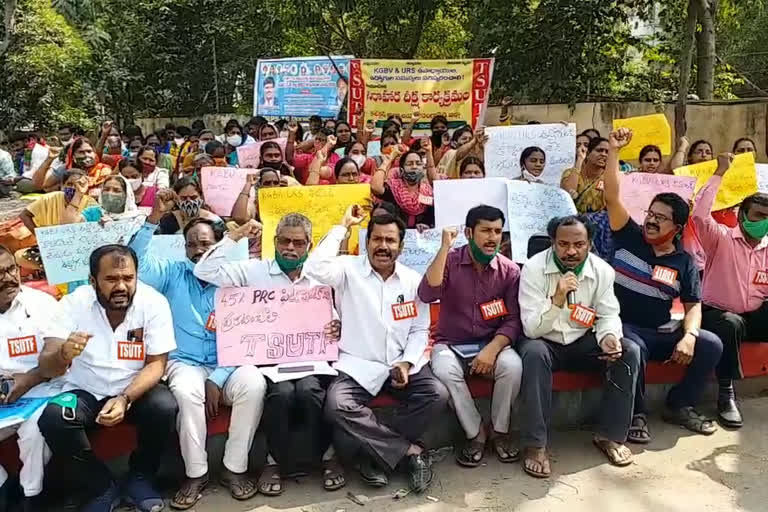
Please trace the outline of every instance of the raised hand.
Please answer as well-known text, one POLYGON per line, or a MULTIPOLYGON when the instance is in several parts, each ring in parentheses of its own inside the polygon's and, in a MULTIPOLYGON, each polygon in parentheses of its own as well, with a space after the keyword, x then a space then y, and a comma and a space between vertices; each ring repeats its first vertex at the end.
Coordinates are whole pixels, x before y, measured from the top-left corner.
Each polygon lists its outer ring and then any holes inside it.
POLYGON ((56 146, 49 146, 48 149, 48 157, 50 160, 54 160, 59 157, 63 149, 62 147, 56 146))
POLYGON ((236 242, 243 238, 255 238, 260 237, 263 229, 262 224, 252 218, 249 221, 235 229, 230 231, 228 235, 232 240, 236 242))
POLYGON ((458 229, 455 227, 445 227, 442 232, 442 247, 447 249, 452 247, 458 235, 458 229))
POLYGON ((90 339, 93 335, 79 331, 71 333, 60 349, 60 356, 68 363, 81 354, 85 349, 90 339))
POLYGON ((629 144, 632 138, 633 134, 632 129, 622 128, 617 129, 619 130, 614 131, 609 134, 609 142, 612 148, 617 150, 622 148, 629 144))
POLYGON ((355 225, 359 225, 364 221, 365 217, 365 213, 362 207, 356 204, 348 206, 346 210, 343 218, 341 223, 344 227, 349 228, 355 225))
POLYGON ((718 155, 717 159, 718 165, 716 170, 714 174, 718 176, 722 176, 729 170, 734 158, 734 154, 725 152, 718 155))

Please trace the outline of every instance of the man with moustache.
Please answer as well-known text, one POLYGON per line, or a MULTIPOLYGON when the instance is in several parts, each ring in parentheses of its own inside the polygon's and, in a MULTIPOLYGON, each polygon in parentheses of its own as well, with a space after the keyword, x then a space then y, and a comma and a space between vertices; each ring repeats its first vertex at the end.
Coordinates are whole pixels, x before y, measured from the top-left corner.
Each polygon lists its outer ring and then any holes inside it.
POLYGON ((367 484, 378 487, 387 485, 389 473, 403 460, 407 465, 411 489, 422 493, 433 482, 432 462, 420 440, 430 421, 447 403, 448 391, 432 374, 425 355, 430 320, 428 306, 417 297, 417 289, 422 276, 396 261, 404 246, 405 226, 401 220, 391 215, 374 216, 369 222, 366 243, 366 253, 359 256, 335 256, 349 229, 365 220, 360 206, 349 206, 339 226, 334 226, 309 257, 305 265, 307 275, 334 288, 337 308, 342 319, 339 359, 335 366, 340 374, 328 389, 325 408, 327 417, 335 428, 335 448, 349 457, 362 450, 361 476, 367 484), (383 391, 400 400, 400 405, 389 422, 382 422, 367 405, 383 391))
POLYGON ((176 261, 157 258, 149 252, 149 246, 163 216, 174 208, 175 192, 166 188, 157 192, 151 214, 129 244, 139 258, 139 279, 165 296, 170 304, 177 347, 170 353, 166 373, 168 385, 179 405, 178 430, 182 456, 185 464, 186 478, 171 502, 173 509, 189 509, 202 498, 202 491, 208 482, 208 455, 206 451, 207 428, 206 419, 216 417, 221 403, 232 407, 228 438, 224 449, 223 468, 220 481, 237 501, 249 499, 257 493, 256 483, 247 475, 249 451, 262 414, 267 383, 258 368, 252 366, 220 367, 217 362, 215 315, 215 295, 217 287, 199 279, 193 273, 196 264, 207 250, 222 240, 224 234, 220 224, 201 218, 194 219, 184 227, 186 261, 176 261))
POLYGON ((90 286, 82 286, 61 300, 61 313, 57 320, 65 331, 70 332, 68 339, 47 339, 39 360, 39 370, 45 378, 65 373, 62 393, 49 402, 39 420, 39 427, 52 453, 68 464, 69 473, 77 487, 84 489, 92 499, 79 510, 86 512, 111 512, 123 496, 141 512, 157 512, 164 509, 163 497, 150 482, 157 470, 175 425, 177 403, 166 385, 159 383, 165 372, 168 353, 176 348, 171 313, 167 300, 151 287, 137 282, 137 257, 132 249, 119 245, 107 245, 94 250, 90 257, 90 286), (130 473, 120 487, 108 467, 93 453, 87 434, 98 426, 107 427, 118 425, 125 420, 137 425, 137 447, 130 457, 130 473))
POLYGON ((641 368, 638 378, 633 417, 628 441, 647 444, 651 439, 647 419, 644 373, 647 360, 666 361, 687 367, 684 378, 669 391, 663 416, 666 421, 683 426, 694 432, 707 435, 716 432, 714 422, 698 413, 695 407, 722 353, 723 347, 718 335, 700 329, 702 320, 701 289, 698 271, 691 256, 682 248, 681 235, 689 216, 689 205, 675 193, 660 193, 650 202, 642 228, 631 218, 620 197, 619 152, 632 139, 632 132, 624 127, 609 135, 609 150, 604 180, 604 194, 615 251, 613 265, 616 272, 615 293, 621 307, 621 316, 625 336, 641 348, 641 368), (682 323, 671 321, 670 313, 674 299, 680 297, 686 313, 682 323))
MULTIPOLYGON (((67 337, 68 333, 55 322, 59 306, 53 297, 41 291, 21 285, 19 270, 13 255, 6 247, 0 245, 0 347, 0 375, 5 386, 0 391, 0 403, 7 405, 17 403, 18 399, 50 397, 59 394, 61 387, 61 378, 50 381, 42 375, 38 367, 38 359, 46 339, 67 337)), ((19 457, 22 463, 19 479, 24 495, 23 510, 33 511, 42 509, 38 499, 43 487, 44 467, 51 455, 38 428, 37 421, 45 406, 41 406, 26 420, 20 424, 0 430, 0 439, 5 439, 16 433, 18 437, 19 457)), ((7 497, 14 494, 8 482, 8 474, 0 466, 0 511, 7 510, 7 497)))
POLYGON ((603 371, 606 377, 596 431, 592 441, 614 466, 626 466, 632 462, 632 452, 624 445, 631 421, 636 383, 640 369, 640 351, 637 345, 623 337, 618 302, 614 293, 614 271, 609 264, 590 252, 594 228, 584 216, 569 216, 551 219, 547 229, 553 247, 531 257, 523 268, 520 281, 519 300, 524 336, 516 345, 523 363, 521 441, 524 450, 523 471, 537 478, 549 478, 551 470, 547 448, 552 406, 552 374, 556 371, 603 371))
POLYGON ((493 206, 481 205, 468 210, 464 229, 469 244, 456 250, 450 249, 458 234, 456 228, 445 228, 440 249, 427 270, 418 290, 420 299, 425 302, 440 301, 441 307, 431 359, 432 370, 449 391, 454 409, 467 438, 464 448, 456 451, 456 461, 467 468, 481 465, 486 443, 489 439, 496 457, 503 463, 518 461, 519 453, 508 438, 512 406, 519 392, 523 365, 513 347, 521 333, 518 299, 520 269, 516 264, 499 253, 505 219, 503 212, 493 206), (491 430, 487 431, 466 382, 466 373, 494 379, 494 388, 491 403, 491 430))

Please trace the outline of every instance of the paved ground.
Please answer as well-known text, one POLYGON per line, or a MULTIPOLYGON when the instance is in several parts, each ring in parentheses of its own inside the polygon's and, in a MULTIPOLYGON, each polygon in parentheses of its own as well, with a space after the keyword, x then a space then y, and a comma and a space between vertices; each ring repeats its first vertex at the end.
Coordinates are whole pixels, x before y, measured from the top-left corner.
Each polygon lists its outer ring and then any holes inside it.
POLYGON ((351 482, 344 490, 330 494, 322 491, 319 477, 313 476, 298 482, 288 482, 285 495, 274 500, 259 496, 245 503, 233 502, 222 488, 211 488, 195 510, 199 512, 266 512, 271 511, 294 512, 414 511, 425 512, 462 511, 485 512, 505 511, 568 512, 670 512, 695 510, 716 512, 733 511, 763 512, 768 510, 768 434, 768 396, 746 400, 742 406, 748 425, 738 433, 721 430, 709 438, 690 435, 686 431, 652 420, 655 441, 645 449, 634 447, 635 463, 624 470, 609 466, 590 443, 590 433, 580 431, 555 433, 553 442, 554 476, 548 481, 538 481, 524 475, 518 465, 503 465, 493 459, 485 466, 472 470, 458 468, 450 457, 436 465, 438 477, 430 491, 421 496, 409 496, 396 502, 391 493, 407 485, 401 477, 384 490, 372 490, 360 484, 354 474, 349 475, 351 482), (348 490, 367 503, 361 507, 345 497, 348 490))

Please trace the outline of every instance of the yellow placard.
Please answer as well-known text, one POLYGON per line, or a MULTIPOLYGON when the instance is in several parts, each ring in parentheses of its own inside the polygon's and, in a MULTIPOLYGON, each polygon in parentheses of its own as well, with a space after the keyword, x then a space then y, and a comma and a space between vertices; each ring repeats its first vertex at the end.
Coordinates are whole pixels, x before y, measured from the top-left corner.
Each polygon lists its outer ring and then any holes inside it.
MULTIPOLYGON (((747 197, 757 192, 758 188, 754 154, 750 152, 735 156, 730 168, 724 175, 711 211, 717 211, 735 206, 740 203, 747 197)), ((697 164, 681 167, 674 170, 674 174, 680 176, 689 176, 697 178, 695 189, 696 195, 717 169, 717 159, 697 164)))
MULTIPOLYGON (((262 241, 262 253, 264 258, 272 258, 274 254, 274 238, 278 223, 283 216, 290 213, 299 213, 305 215, 312 223, 313 241, 315 245, 325 236, 332 226, 340 223, 348 206, 355 204, 365 206, 370 204, 371 193, 369 184, 359 184, 355 185, 323 185, 319 186, 263 188, 259 190, 259 211, 263 226, 262 241)), ((356 228, 350 238, 349 249, 351 253, 357 246, 358 233, 356 228)))
POLYGON ((671 128, 665 115, 663 114, 656 114, 652 115, 640 116, 623 119, 614 119, 613 124, 614 130, 621 128, 630 128, 633 132, 633 136, 631 142, 620 151, 620 158, 624 160, 636 161, 639 160, 639 154, 642 148, 648 145, 655 145, 660 148, 663 156, 669 156, 672 152, 672 135, 671 128))
POLYGON ((366 120, 384 120, 395 113, 405 120, 409 120, 415 108, 419 111, 421 121, 428 121, 439 114, 445 116, 449 122, 462 121, 475 127, 486 106, 491 83, 494 59, 438 60, 396 60, 352 59, 350 63, 349 112, 350 123, 354 126, 357 121, 358 112, 363 112, 366 120))

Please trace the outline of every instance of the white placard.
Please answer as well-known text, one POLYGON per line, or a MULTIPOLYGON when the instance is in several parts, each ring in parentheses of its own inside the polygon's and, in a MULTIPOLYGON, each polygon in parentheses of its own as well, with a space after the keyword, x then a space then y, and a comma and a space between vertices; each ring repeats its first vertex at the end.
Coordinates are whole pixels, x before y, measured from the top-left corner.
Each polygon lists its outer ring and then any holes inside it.
POLYGON ((535 146, 544 150, 546 159, 545 167, 541 178, 546 184, 559 185, 563 171, 573 166, 575 162, 576 125, 572 123, 565 125, 561 123, 551 124, 487 127, 484 132, 490 137, 485 146, 485 159, 486 177, 497 177, 516 178, 521 175, 520 156, 527 147, 535 146))
POLYGON ((507 222, 510 231, 510 235, 512 259, 516 262, 523 263, 527 262, 527 248, 529 238, 536 234, 546 233, 547 224, 552 218, 569 215, 575 215, 577 211, 570 195, 560 188, 551 185, 533 184, 523 181, 508 180, 507 184, 508 192, 507 222))
MULTIPOLYGON (((506 184, 508 180, 501 178, 438 180, 433 183, 435 210, 435 227, 439 229, 450 226, 461 226, 465 224, 466 216, 469 209, 479 205, 484 204, 496 207, 506 213, 508 201, 506 184)), ((504 228, 508 231, 508 222, 504 228)))
POLYGON ((768 164, 755 164, 756 171, 757 175, 758 187, 758 191, 762 193, 768 193, 768 164))

